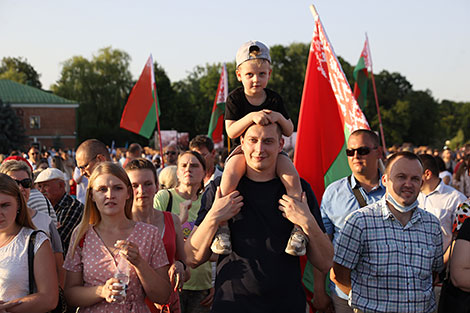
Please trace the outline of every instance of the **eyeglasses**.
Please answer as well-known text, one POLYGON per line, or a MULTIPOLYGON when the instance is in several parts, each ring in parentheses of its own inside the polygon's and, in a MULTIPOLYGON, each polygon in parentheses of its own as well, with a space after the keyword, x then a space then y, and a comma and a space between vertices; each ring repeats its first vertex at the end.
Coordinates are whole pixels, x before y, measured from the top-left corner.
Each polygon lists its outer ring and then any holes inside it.
POLYGON ((358 147, 360 148, 352 149, 346 149, 346 155, 350 157, 354 156, 356 151, 357 151, 358 155, 365 156, 363 155, 368 155, 371 151, 377 149, 377 147, 372 148, 366 147, 358 147))
POLYGON ((175 155, 178 153, 174 151, 168 151, 163 154, 168 155, 175 155))
POLYGON ((96 159, 99 154, 96 155, 89 161, 84 165, 82 166, 77 166, 81 171, 82 169, 82 171, 86 169, 91 162, 95 159, 96 159))
POLYGON ((21 180, 16 180, 15 178, 15 181, 18 185, 19 187, 20 185, 24 188, 31 188, 32 184, 32 180, 29 178, 28 178, 21 180))

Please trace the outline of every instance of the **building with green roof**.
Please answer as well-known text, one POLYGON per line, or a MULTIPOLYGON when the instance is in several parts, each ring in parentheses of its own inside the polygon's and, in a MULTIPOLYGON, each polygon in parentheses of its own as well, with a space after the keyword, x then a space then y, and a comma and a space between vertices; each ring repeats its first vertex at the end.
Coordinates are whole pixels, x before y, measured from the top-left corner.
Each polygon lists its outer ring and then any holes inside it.
POLYGON ((76 140, 77 136, 76 129, 76 111, 79 105, 76 101, 66 99, 53 94, 53 93, 18 83, 10 80, 0 79, 0 99, 3 103, 8 104, 14 109, 24 126, 25 132, 30 144, 34 143, 38 143, 41 148, 45 147, 49 148, 57 145, 68 148, 74 148, 77 144, 76 140))

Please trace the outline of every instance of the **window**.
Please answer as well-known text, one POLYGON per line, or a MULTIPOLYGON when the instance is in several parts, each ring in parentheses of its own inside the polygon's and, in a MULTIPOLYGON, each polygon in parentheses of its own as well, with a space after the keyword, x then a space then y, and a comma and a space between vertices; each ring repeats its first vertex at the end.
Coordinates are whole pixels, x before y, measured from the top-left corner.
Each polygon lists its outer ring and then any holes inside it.
POLYGON ((30 116, 30 128, 33 129, 39 129, 40 127, 40 116, 30 116))

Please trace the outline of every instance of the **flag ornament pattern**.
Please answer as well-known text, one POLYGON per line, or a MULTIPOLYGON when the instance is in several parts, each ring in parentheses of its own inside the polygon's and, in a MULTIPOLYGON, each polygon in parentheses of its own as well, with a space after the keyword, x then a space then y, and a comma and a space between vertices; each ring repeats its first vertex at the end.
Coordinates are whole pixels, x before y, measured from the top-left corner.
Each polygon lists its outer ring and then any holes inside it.
MULTIPOLYGON (((294 159, 294 163, 298 172, 311 186, 318 201, 320 202, 325 188, 332 182, 350 174, 345 152, 347 140, 350 133, 357 129, 370 129, 367 120, 354 97, 345 75, 331 45, 315 8, 310 6, 314 17, 314 31, 310 47, 302 97, 299 118, 294 159)), ((311 304, 313 287, 313 274, 312 265, 304 258, 300 258, 303 271, 303 283, 306 288, 307 299, 311 304)))
POLYGON ((354 96, 357 101, 359 105, 362 109, 365 107, 367 99, 368 72, 371 67, 370 51, 369 48, 368 40, 366 39, 361 55, 357 64, 353 72, 353 76, 355 80, 354 91, 354 96))
POLYGON ((159 114, 158 101, 153 66, 153 59, 151 54, 140 76, 138 81, 132 89, 125 107, 121 118, 120 127, 148 138, 152 137, 157 121, 157 110, 159 114))
POLYGON ((226 100, 228 96, 228 78, 227 73, 226 66, 227 65, 223 64, 221 74, 219 81, 216 95, 211 115, 208 132, 208 136, 212 139, 214 143, 218 143, 222 141, 222 136, 224 124, 224 118, 225 106, 226 100))

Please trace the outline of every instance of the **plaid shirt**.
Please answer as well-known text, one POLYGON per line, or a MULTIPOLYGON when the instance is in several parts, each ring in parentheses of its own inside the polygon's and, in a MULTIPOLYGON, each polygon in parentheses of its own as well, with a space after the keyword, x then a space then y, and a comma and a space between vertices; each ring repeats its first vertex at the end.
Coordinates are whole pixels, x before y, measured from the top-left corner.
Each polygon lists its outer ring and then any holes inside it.
POLYGON ((74 229, 79 223, 81 219, 84 209, 83 204, 69 195, 65 193, 62 198, 54 207, 57 216, 58 226, 58 231, 61 238, 64 250, 64 255, 66 254, 68 249, 71 236, 74 229))
POLYGON ((351 269, 351 281, 352 289, 350 301, 351 306, 366 312, 430 312, 436 310, 436 305, 432 287, 433 279, 432 272, 439 272, 443 266, 443 258, 442 235, 439 222, 435 216, 419 208, 415 209, 410 220, 404 227, 393 215, 388 208, 384 197, 380 201, 354 212, 348 216, 344 227, 335 246, 334 262, 347 268, 351 269))

